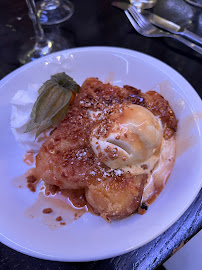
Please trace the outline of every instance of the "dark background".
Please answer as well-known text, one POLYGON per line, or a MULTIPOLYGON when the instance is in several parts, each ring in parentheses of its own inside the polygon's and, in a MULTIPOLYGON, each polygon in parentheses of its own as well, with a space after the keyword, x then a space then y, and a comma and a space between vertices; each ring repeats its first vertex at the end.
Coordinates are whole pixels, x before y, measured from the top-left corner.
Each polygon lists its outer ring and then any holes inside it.
MULTIPOLYGON (((44 27, 45 33, 55 32, 62 35, 70 43, 72 47, 95 46, 111 46, 127 48, 142 52, 152 56, 166 63, 172 67, 188 80, 202 98, 202 56, 177 41, 167 38, 147 38, 139 35, 133 28, 123 12, 111 6, 111 0, 71 0, 75 8, 75 12, 69 20, 59 25, 44 27)), ((115 258, 96 262, 82 263, 74 263, 52 262, 29 257, 0 244, 0 269, 76 269, 132 269, 154 269, 159 266, 182 246, 202 228, 201 213, 201 196, 199 194, 191 206, 177 222, 163 234, 146 245, 137 250, 115 258)), ((20 66, 18 59, 19 52, 24 43, 34 36, 32 23, 28 16, 28 11, 25 0, 0 0, 0 79, 20 66)), ((182 0, 158 0, 157 5, 154 7, 153 12, 184 26, 196 33, 202 36, 202 9, 193 7, 189 5, 182 0)))

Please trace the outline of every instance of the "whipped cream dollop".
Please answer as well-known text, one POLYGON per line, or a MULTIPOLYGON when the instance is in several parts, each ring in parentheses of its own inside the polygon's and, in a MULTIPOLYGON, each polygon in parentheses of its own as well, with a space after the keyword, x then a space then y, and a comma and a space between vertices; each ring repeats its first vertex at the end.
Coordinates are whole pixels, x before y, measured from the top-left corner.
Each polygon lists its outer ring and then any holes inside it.
POLYGON ((103 136, 102 127, 98 125, 93 131, 91 137, 91 144, 92 148, 95 153, 105 165, 113 169, 122 168, 126 166, 133 166, 144 162, 150 159, 160 148, 162 141, 163 135, 162 128, 160 120, 153 115, 149 110, 141 106, 132 104, 123 107, 120 115, 113 114, 112 118, 111 120, 109 116, 110 132, 103 136), (117 119, 114 122, 113 119, 117 119))
POLYGON ((47 134, 43 133, 36 140, 35 137, 36 131, 34 130, 30 132, 26 133, 25 132, 27 124, 28 123, 30 119, 30 115, 34 104, 37 99, 38 95, 38 89, 39 89, 41 85, 39 84, 30 84, 26 90, 20 90, 16 92, 16 93, 11 100, 12 107, 11 114, 11 129, 18 143, 27 151, 32 151, 36 153, 38 152, 42 144, 45 140, 48 135, 48 131, 47 134))

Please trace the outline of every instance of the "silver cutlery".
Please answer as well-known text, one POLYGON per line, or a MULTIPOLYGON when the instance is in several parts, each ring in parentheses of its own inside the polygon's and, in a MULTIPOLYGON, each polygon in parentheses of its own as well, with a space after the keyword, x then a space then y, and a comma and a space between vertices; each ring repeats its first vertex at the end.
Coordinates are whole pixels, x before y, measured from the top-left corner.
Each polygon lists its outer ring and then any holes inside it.
MULTIPOLYGON (((138 33, 139 33, 144 36, 149 37, 168 37, 173 38, 181 42, 199 53, 202 54, 202 47, 201 47, 190 41, 179 35, 168 32, 158 28, 155 26, 142 15, 137 10, 133 5, 129 5, 128 9, 121 7, 121 9, 124 9, 124 11, 129 20, 138 33)), ((120 8, 120 4, 117 5, 117 3, 121 3, 128 4, 123 2, 113 2, 112 4, 115 6, 120 8)))
MULTIPOLYGON (((199 36, 185 28, 180 26, 175 23, 161 17, 150 12, 146 11, 144 11, 144 14, 147 20, 148 20, 153 24, 170 32, 181 35, 189 39, 202 45, 202 37, 199 36)), ((133 7, 135 5, 131 5, 130 3, 116 1, 112 3, 112 5, 124 10, 128 10, 128 9, 133 7)))
POLYGON ((180 26, 175 23, 161 17, 157 15, 150 13, 146 13, 148 14, 146 18, 155 25, 161 28, 171 32, 175 34, 178 34, 183 36, 189 39, 202 45, 202 37, 201 37, 185 28, 180 26))

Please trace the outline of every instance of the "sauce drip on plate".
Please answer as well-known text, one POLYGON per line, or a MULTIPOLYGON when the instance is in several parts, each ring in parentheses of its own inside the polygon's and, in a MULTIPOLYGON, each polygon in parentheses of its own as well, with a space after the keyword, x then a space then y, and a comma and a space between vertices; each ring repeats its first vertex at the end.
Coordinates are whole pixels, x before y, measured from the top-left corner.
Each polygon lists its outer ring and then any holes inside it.
POLYGON ((30 165, 30 166, 34 164, 35 158, 34 153, 30 151, 31 152, 28 152, 24 155, 23 160, 25 164, 30 165))
POLYGON ((59 192, 53 195, 49 193, 48 197, 45 193, 45 188, 43 185, 34 204, 29 207, 25 212, 25 216, 29 217, 30 218, 36 218, 51 229, 53 230, 56 229, 61 228, 61 226, 67 225, 71 223, 80 218, 83 214, 87 212, 87 208, 85 206, 83 207, 75 207, 71 202, 68 197, 66 197, 59 192))

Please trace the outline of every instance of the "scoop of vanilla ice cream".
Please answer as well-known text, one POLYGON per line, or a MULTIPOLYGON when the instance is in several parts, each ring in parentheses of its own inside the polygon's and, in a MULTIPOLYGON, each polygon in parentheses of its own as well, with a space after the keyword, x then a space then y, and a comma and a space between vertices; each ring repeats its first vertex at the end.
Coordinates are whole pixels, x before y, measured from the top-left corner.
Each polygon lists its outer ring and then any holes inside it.
POLYGON ((30 84, 26 90, 20 90, 15 94, 11 100, 12 107, 11 116, 11 129, 16 139, 26 151, 29 151, 38 152, 42 144, 45 140, 45 138, 44 134, 41 134, 35 141, 35 137, 36 131, 34 130, 28 133, 25 133, 26 127, 30 119, 30 115, 34 104, 37 99, 38 95, 38 89, 39 89, 41 85, 37 84, 30 84))
POLYGON ((113 169, 121 168, 137 164, 142 163, 150 158, 156 151, 160 147, 162 140, 162 128, 160 120, 153 115, 149 110, 141 106, 132 104, 126 106, 122 108, 121 114, 116 113, 112 117, 114 121, 109 120, 110 126, 110 131, 107 136, 103 135, 102 129, 107 127, 97 126, 93 131, 91 135, 91 145, 93 150, 100 160, 106 164, 109 167, 113 169))

